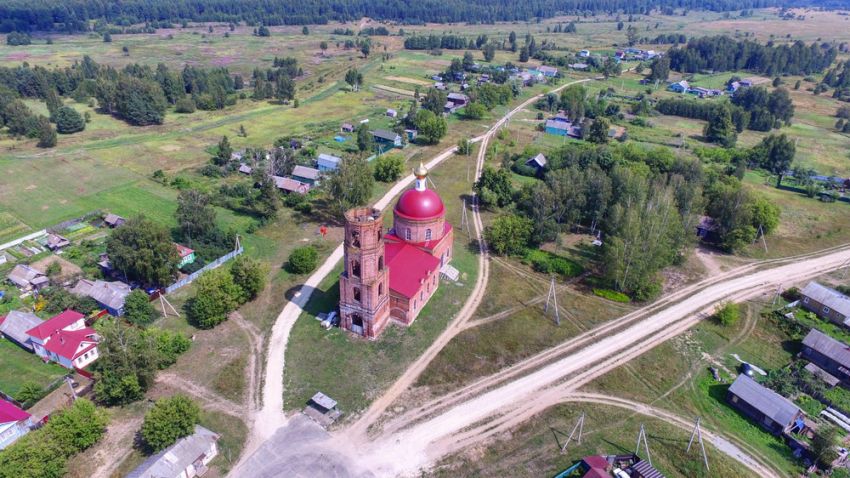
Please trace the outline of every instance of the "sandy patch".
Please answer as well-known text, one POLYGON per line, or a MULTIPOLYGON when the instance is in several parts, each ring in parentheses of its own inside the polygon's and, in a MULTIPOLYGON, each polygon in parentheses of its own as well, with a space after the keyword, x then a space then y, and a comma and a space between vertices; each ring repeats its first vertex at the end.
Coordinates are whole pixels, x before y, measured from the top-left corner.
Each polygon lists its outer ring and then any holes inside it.
POLYGON ((24 189, 29 190, 33 190, 37 188, 37 186, 33 184, 30 184, 24 189))
POLYGON ((172 144, 168 144, 166 145, 160 146, 160 150, 167 152, 171 152, 178 151, 182 149, 179 145, 172 144))

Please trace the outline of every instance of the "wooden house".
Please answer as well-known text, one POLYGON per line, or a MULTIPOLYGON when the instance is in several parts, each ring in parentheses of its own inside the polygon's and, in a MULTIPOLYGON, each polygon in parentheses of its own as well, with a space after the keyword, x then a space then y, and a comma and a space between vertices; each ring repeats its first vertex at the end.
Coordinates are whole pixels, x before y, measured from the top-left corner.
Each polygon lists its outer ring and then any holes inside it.
POLYGON ((727 400, 732 406, 770 432, 776 435, 786 434, 796 427, 802 429, 804 416, 802 410, 789 400, 775 392, 761 385, 745 374, 741 374, 729 388, 727 394, 727 400))
POLYGON ((815 282, 810 282, 800 291, 801 297, 800 304, 807 310, 813 312, 819 316, 834 323, 850 327, 850 298, 835 290, 815 282))

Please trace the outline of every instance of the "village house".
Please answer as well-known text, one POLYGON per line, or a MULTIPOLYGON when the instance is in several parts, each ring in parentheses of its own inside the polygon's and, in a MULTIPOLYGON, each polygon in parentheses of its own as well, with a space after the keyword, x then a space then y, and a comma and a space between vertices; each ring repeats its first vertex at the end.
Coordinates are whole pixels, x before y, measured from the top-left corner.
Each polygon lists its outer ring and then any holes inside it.
POLYGON ((44 273, 28 265, 22 264, 17 264, 8 275, 7 279, 21 291, 24 292, 38 291, 49 284, 49 280, 44 273))
POLYGON ((667 88, 670 91, 677 93, 687 93, 690 88, 689 83, 685 80, 681 80, 681 81, 669 84, 667 88))
POLYGON ((128 474, 125 478, 191 478, 202 476, 207 472, 209 463, 218 455, 217 441, 221 439, 219 435, 197 424, 193 434, 180 439, 175 443, 156 454, 152 455, 134 470, 128 474))
POLYGON ((33 425, 31 415, 4 399, 0 398, 0 451, 9 446, 29 432, 33 425))
POLYGON ((99 339, 95 330, 85 325, 85 316, 75 311, 67 310, 30 329, 27 333, 30 337, 34 352, 46 361, 51 361, 70 369, 82 369, 96 360, 99 356, 97 346, 99 339))
POLYGON ((449 93, 447 96, 447 100, 444 106, 444 113, 452 113, 465 106, 469 103, 469 98, 467 95, 460 93, 449 93))
POLYGON ((577 63, 568 64, 568 68, 579 71, 584 71, 589 69, 589 65, 586 63, 577 62, 577 63))
POLYGON ((131 290, 129 285, 121 281, 109 282, 97 280, 80 279, 74 287, 69 290, 73 295, 89 297, 96 301, 100 307, 103 307, 111 316, 118 317, 124 315, 124 307, 125 301, 131 290))
POLYGON ((582 137, 582 133, 581 126, 576 125, 569 121, 562 121, 558 119, 551 119, 546 121, 545 126, 545 133, 554 135, 579 139, 582 137))
POLYGON ((850 386, 850 346, 823 333, 816 329, 811 329, 802 342, 801 356, 812 363, 808 365, 815 365, 820 371, 816 369, 812 371, 815 375, 820 377, 833 386, 839 381, 846 386, 850 386), (831 380, 830 376, 835 378, 835 381, 831 380))
POLYGON ((404 192, 399 198, 393 212, 393 228, 384 235, 382 213, 378 210, 359 208, 350 210, 345 213, 344 269, 340 276, 340 327, 353 333, 371 339, 377 338, 391 320, 408 327, 416 318, 438 288, 441 270, 448 269, 452 254, 453 228, 445 219, 445 207, 439 195, 425 185, 428 172, 421 164, 414 172, 416 178, 415 187, 404 192))
POLYGON ((112 228, 116 228, 122 226, 126 222, 125 218, 115 214, 109 213, 104 218, 104 222, 108 227, 112 228))
POLYGON ((308 184, 312 186, 318 182, 321 172, 317 169, 305 166, 300 165, 296 165, 293 170, 291 176, 294 179, 302 183, 308 184))
POLYGON ((834 323, 850 327, 850 298, 835 290, 815 282, 809 282, 800 292, 801 298, 800 303, 802 307, 834 323))
POLYGON ((33 353, 34 349, 30 337, 26 332, 41 324, 43 322, 40 318, 29 312, 14 310, 8 313, 5 317, 0 317, 0 335, 33 353))
POLYGON ((54 252, 59 250, 70 245, 70 241, 66 238, 60 235, 53 233, 48 233, 46 240, 44 245, 49 249, 54 252))
POLYGON ((558 68, 543 65, 545 66, 539 66, 538 71, 541 73, 546 77, 555 77, 557 76, 559 72, 558 68))
POLYGON ((181 268, 194 262, 196 258, 195 251, 192 249, 180 244, 174 243, 178 254, 179 259, 178 264, 178 268, 181 268))
POLYGON ((308 194, 311 188, 309 184, 303 183, 293 178, 277 176, 271 176, 277 188, 287 193, 308 194))
POLYGON ((402 137, 397 133, 390 131, 382 129, 371 131, 371 133, 375 140, 379 145, 384 146, 396 147, 400 148, 403 144, 402 137))
POLYGON ((338 157, 328 154, 324 153, 320 153, 317 158, 317 166, 318 170, 323 172, 328 171, 332 171, 337 169, 342 161, 342 159, 338 157))
POLYGON ((538 173, 544 169, 547 163, 546 157, 542 153, 538 153, 538 154, 531 158, 526 161, 525 164, 536 169, 538 173))
POLYGON ((786 434, 794 430, 801 431, 804 427, 804 415, 801 409, 792 402, 775 392, 759 384, 754 379, 742 373, 729 388, 727 394, 727 400, 732 406, 770 432, 776 435, 786 434))

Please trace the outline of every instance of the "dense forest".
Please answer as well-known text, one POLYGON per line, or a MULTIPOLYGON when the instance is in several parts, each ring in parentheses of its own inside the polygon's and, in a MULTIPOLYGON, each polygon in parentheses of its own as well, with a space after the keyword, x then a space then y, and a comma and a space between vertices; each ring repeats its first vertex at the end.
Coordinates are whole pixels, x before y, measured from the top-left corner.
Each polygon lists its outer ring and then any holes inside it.
MULTIPOLYGON (((809 5, 815 3, 811 0, 568 0, 536 0, 525 2, 516 2, 509 0, 480 0, 475 2, 434 0, 411 1, 407 0, 308 0, 297 2, 254 0, 127 0, 120 2, 101 0, 5 0, 0 6, 0 32, 23 31, 56 31, 77 32, 89 30, 91 21, 104 20, 111 24, 127 26, 136 24, 187 21, 246 22, 253 25, 322 24, 332 21, 353 21, 364 17, 410 24, 429 22, 445 23, 456 22, 489 23, 499 21, 519 21, 551 17, 561 14, 571 15, 616 12, 643 14, 657 8, 669 12, 673 9, 727 11, 775 6, 809 5)), ((846 4, 848 0, 836 0, 836 3, 846 4)))
POLYGON ((822 71, 832 64, 837 54, 835 47, 827 43, 806 45, 800 40, 790 44, 774 45, 770 42, 765 45, 748 40, 740 41, 724 36, 693 38, 685 46, 671 49, 668 53, 670 60, 670 68, 679 72, 692 73, 707 71, 721 72, 746 70, 771 76, 786 74, 797 75, 806 75, 822 71))

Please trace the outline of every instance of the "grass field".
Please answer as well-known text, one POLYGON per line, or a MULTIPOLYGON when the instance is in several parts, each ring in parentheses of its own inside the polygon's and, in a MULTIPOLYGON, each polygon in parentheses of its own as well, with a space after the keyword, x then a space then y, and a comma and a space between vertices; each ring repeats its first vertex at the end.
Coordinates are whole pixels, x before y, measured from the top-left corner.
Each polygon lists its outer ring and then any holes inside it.
POLYGON ((17 345, 4 338, 0 338, 0 391, 14 397, 23 385, 30 382, 45 388, 68 373, 67 370, 57 365, 50 363, 45 364, 38 356, 24 350, 17 345))

